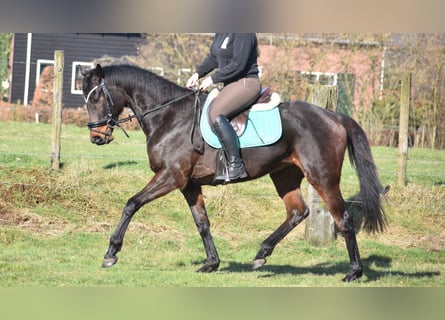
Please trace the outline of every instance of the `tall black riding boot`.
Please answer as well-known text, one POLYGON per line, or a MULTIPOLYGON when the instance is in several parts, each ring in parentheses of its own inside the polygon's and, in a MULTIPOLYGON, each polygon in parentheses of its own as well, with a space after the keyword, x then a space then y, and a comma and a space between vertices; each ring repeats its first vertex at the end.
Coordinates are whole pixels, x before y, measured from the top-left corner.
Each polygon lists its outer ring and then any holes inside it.
POLYGON ((224 115, 219 115, 212 124, 212 128, 219 140, 225 153, 228 165, 227 166, 227 182, 233 180, 244 178, 248 176, 242 159, 240 158, 239 142, 238 138, 232 126, 224 115))

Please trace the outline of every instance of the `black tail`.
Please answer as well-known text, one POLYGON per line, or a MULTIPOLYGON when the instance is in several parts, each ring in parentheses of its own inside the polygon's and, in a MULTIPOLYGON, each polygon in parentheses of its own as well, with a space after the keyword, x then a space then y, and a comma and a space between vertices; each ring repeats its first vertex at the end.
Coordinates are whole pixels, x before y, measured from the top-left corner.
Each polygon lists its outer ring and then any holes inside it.
POLYGON ((364 216, 364 229, 368 232, 383 232, 386 225, 386 220, 384 211, 381 203, 383 195, 388 191, 380 183, 375 164, 372 155, 368 140, 365 133, 358 123, 346 116, 339 115, 341 121, 347 132, 348 138, 348 143, 347 143, 350 160, 358 175, 360 187, 360 197, 362 201, 362 205, 364 216))

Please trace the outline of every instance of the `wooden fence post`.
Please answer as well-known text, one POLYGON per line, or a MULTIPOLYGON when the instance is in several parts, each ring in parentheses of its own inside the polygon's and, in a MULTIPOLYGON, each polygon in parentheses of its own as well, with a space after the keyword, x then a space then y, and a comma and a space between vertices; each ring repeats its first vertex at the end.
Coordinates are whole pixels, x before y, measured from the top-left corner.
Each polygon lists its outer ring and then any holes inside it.
POLYGON ((51 157, 51 170, 59 170, 60 166, 61 135, 62 111, 63 80, 64 60, 64 50, 54 50, 54 69, 53 92, 53 100, 52 123, 52 134, 51 157))
MULTIPOLYGON (((310 214, 306 220, 305 234, 305 238, 315 245, 322 245, 333 241, 336 237, 334 220, 330 214, 324 206, 320 197, 313 187, 309 183, 308 188, 308 205, 310 210, 310 214)), ((330 110, 335 111, 337 107, 338 93, 337 87, 316 85, 308 88, 307 96, 306 100, 310 103, 323 107, 330 110)))
POLYGON ((407 73, 403 75, 401 83, 400 113, 399 124, 398 155, 399 153, 398 166, 398 186, 406 186, 407 157, 408 151, 408 137, 409 115, 410 96, 411 80, 411 73, 407 73))

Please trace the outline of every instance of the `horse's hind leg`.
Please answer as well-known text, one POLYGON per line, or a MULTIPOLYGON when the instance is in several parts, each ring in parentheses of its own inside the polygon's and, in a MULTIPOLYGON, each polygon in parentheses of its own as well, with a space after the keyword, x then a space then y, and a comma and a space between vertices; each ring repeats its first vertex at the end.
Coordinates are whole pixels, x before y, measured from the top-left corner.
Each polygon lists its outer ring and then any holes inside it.
POLYGON ((207 257, 206 261, 202 267, 196 271, 201 272, 211 272, 217 270, 219 266, 220 262, 210 231, 210 224, 205 208, 203 199, 202 190, 200 186, 192 185, 188 185, 182 192, 188 203, 190 208, 196 225, 203 242, 207 257))
POLYGON ((324 201, 336 224, 339 230, 344 237, 350 261, 350 269, 343 279, 346 282, 352 281, 362 276, 363 272, 363 268, 360 256, 354 228, 352 216, 348 212, 345 207, 345 204, 338 186, 336 188, 332 187, 323 190, 318 186, 314 185, 315 189, 317 190, 324 201))
POLYGON ((253 268, 256 269, 262 266, 266 263, 266 257, 270 255, 278 243, 303 220, 308 216, 309 210, 303 199, 301 194, 300 185, 303 175, 297 167, 287 167, 279 171, 270 174, 279 195, 284 201, 287 213, 286 219, 268 238, 264 240, 253 262, 253 268))

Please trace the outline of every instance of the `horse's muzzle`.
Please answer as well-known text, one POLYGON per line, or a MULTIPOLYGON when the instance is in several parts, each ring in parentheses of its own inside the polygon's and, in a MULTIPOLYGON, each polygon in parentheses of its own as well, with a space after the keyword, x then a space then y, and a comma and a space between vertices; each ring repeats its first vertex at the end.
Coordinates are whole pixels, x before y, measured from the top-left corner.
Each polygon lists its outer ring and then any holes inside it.
POLYGON ((113 134, 112 136, 113 130, 113 129, 107 126, 102 126, 104 127, 93 128, 95 129, 90 129, 90 142, 97 145, 102 145, 107 144, 113 141, 114 139, 113 134))

